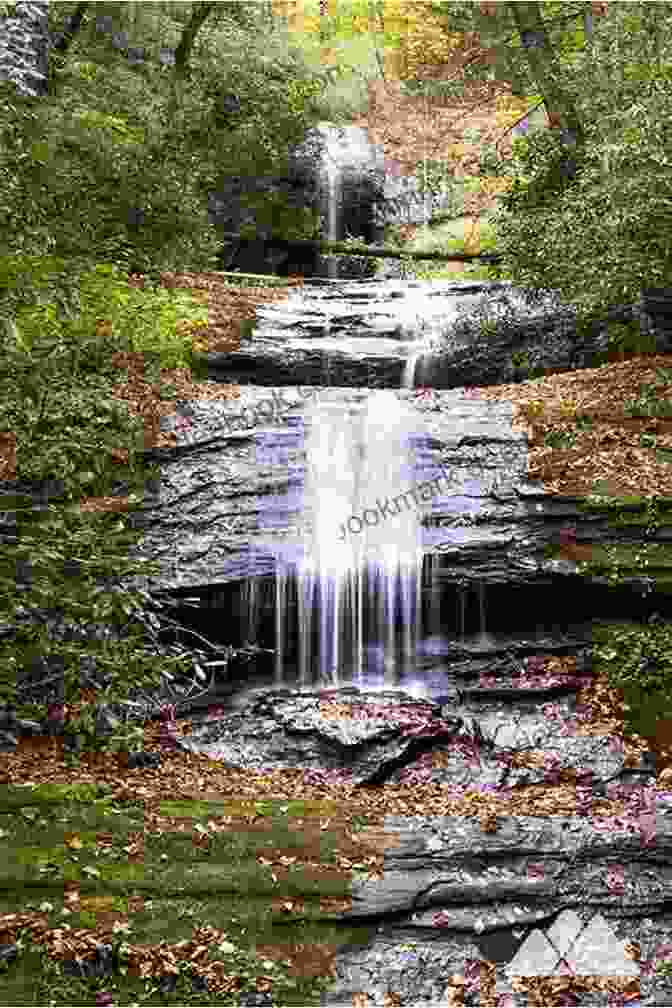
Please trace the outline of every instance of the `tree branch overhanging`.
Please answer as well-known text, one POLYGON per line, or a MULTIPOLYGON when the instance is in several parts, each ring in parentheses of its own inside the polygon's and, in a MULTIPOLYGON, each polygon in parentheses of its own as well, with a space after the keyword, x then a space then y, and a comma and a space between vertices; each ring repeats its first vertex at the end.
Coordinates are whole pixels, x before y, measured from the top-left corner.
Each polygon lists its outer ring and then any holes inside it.
POLYGON ((196 4, 190 19, 183 32, 175 52, 175 72, 177 76, 182 77, 186 76, 188 69, 188 64, 197 34, 216 6, 216 2, 202 2, 196 4))
POLYGON ((75 12, 71 15, 61 33, 56 38, 53 45, 53 49, 57 52, 61 53, 65 53, 73 42, 74 38, 81 28, 87 9, 90 5, 89 2, 82 2, 77 5, 75 12))

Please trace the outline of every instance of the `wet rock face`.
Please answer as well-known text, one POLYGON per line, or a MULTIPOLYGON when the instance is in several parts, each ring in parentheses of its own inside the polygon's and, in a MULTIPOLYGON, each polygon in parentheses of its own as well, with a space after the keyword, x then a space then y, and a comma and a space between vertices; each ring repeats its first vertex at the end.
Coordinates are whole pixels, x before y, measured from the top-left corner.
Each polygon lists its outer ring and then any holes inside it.
MULTIPOLYGON (((307 414, 312 403, 345 410, 361 410, 373 392, 369 389, 304 387, 256 388, 244 385, 237 400, 177 403, 176 449, 152 451, 148 456, 160 465, 160 478, 150 487, 139 509, 129 519, 144 533, 136 552, 160 564, 160 574, 138 580, 138 586, 170 591, 196 589, 207 591, 241 583, 246 578, 274 577, 280 556, 302 556, 307 414)), ((546 548, 557 543, 559 529, 566 521, 577 527, 576 542, 608 543, 615 538, 610 516, 583 512, 577 502, 553 497, 527 478, 527 437, 511 428, 512 404, 471 399, 461 390, 434 392, 429 399, 401 389, 394 395, 412 405, 425 429, 418 443, 417 483, 426 482, 442 471, 445 475, 422 512, 422 542, 427 557, 436 557, 438 578, 497 585, 567 585, 570 592, 578 579, 573 562, 546 557, 546 548)), ((653 534, 652 541, 664 541, 668 531, 663 527, 653 534)), ((648 580, 643 576, 633 584, 644 591, 648 580)), ((593 586, 593 604, 597 603, 597 589, 593 586)))
MULTIPOLYGON (((364 699, 373 715, 359 720, 333 720, 321 714, 319 695, 297 695, 295 690, 271 691, 252 699, 245 708, 208 724, 182 743, 189 749, 207 753, 213 757, 238 766, 306 767, 350 775, 357 785, 372 785, 389 779, 397 768, 411 763, 416 756, 427 751, 429 743, 421 737, 424 732, 436 740, 464 737, 468 746, 472 736, 464 736, 464 723, 439 707, 395 693, 390 698, 396 703, 392 721, 382 713, 377 716, 370 696, 364 699), (407 725, 408 737, 398 731, 400 721, 407 725)), ((360 697, 360 690, 352 688, 348 691, 334 690, 337 698, 360 697)), ((385 696, 380 694, 381 706, 385 696)))
POLYGON ((0 17, 0 79, 13 82, 21 94, 32 97, 41 97, 47 94, 49 70, 48 55, 50 40, 48 28, 49 0, 20 0, 14 6, 14 14, 0 17))
MULTIPOLYGON (((365 389, 280 388, 273 398, 267 390, 244 387, 238 400, 192 402, 179 408, 190 424, 177 433, 177 449, 152 453, 161 463, 161 482, 131 519, 144 531, 138 552, 158 562, 164 568, 160 577, 150 579, 153 586, 170 590, 228 584, 249 577, 275 574, 279 549, 301 554, 306 456, 306 411, 311 401, 348 410, 361 409, 372 393, 365 389)), ((431 547, 471 543, 470 553, 490 557, 511 540, 503 529, 535 511, 525 503, 525 436, 512 430, 510 404, 475 402, 455 393, 439 393, 436 401, 418 403, 418 413, 427 424, 426 456, 418 480, 428 480, 444 462, 455 468, 446 496, 438 495, 432 507, 431 547), (480 498, 484 513, 478 530, 463 528, 463 510, 478 511, 474 497, 480 498), (499 499, 491 494, 497 482, 499 499)), ((403 400, 414 401, 411 392, 396 393, 403 400)))
MULTIPOLYGON (((497 295, 506 293, 505 285, 474 282, 387 281, 334 283, 324 286, 309 286, 291 291, 287 300, 259 309, 253 333, 242 342, 240 350, 229 353, 204 355, 211 378, 260 385, 302 384, 378 388, 401 386, 410 357, 416 353, 429 356, 441 349, 446 336, 461 316, 497 295)), ((417 384, 425 375, 419 370, 417 384)))
MULTIPOLYGON (((603 318, 593 323, 589 331, 581 335, 577 334, 575 310, 568 308, 551 309, 544 315, 530 319, 512 314, 486 334, 480 333, 471 321, 457 327, 453 335, 457 347, 448 340, 446 346, 427 355, 423 363, 422 378, 427 384, 441 388, 450 388, 460 384, 483 386, 521 381, 535 374, 592 367, 604 362, 611 347, 608 327, 610 323, 637 323, 643 331, 650 331, 650 322, 639 305, 620 305, 605 313, 603 318)), ((665 352, 667 344, 664 334, 655 334, 660 352, 665 352)))
MULTIPOLYGON (((254 331, 234 353, 203 355, 211 378, 259 385, 314 384, 369 388, 429 386, 442 389, 510 383, 525 380, 533 370, 560 371, 595 365, 610 347, 608 324, 636 321, 647 332, 651 323, 638 306, 619 306, 606 313, 587 334, 577 336, 575 309, 560 305, 551 295, 538 301, 508 284, 481 282, 431 282, 391 280, 333 283, 327 287, 304 287, 293 292, 288 299, 259 311, 254 331), (480 324, 490 317, 495 327, 486 334, 480 331, 480 324)), ((666 349, 666 336, 656 336, 662 352, 666 349)))
MULTIPOLYGON (((622 749, 607 737, 576 735, 581 720, 572 711, 577 689, 589 682, 589 649, 578 650, 574 672, 554 675, 549 685, 531 677, 526 684, 513 687, 505 665, 496 658, 454 664, 451 673, 455 686, 436 701, 419 698, 400 689, 369 690, 355 686, 293 689, 269 686, 242 691, 240 701, 224 706, 223 713, 181 741, 185 747, 238 767, 305 768, 333 774, 360 787, 435 781, 454 789, 515 790, 527 785, 557 783, 561 775, 571 771, 588 790, 600 794, 625 782, 622 749), (544 759, 521 759, 521 754, 544 753, 544 759)), ((642 768, 638 784, 651 778, 651 769, 642 768)))

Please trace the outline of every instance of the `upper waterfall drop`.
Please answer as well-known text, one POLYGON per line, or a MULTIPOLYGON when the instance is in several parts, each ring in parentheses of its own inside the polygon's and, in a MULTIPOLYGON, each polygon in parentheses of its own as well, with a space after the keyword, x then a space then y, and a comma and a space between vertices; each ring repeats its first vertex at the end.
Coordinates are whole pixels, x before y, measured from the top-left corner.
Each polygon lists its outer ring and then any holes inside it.
MULTIPOLYGON (((331 241, 337 241, 339 234, 339 212, 341 196, 340 173, 339 167, 329 158, 326 167, 328 181, 327 198, 327 238, 331 241)), ((327 265, 329 278, 336 278, 338 274, 338 264, 335 256, 329 256, 327 265)))
POLYGON ((420 349, 411 349, 407 358, 402 374, 402 380, 401 387, 410 390, 415 388, 418 373, 422 368, 422 359, 426 349, 423 344, 420 349))
MULTIPOLYGON (((362 127, 324 122, 317 125, 313 131, 318 139, 320 153, 317 170, 320 181, 320 209, 322 220, 322 236, 332 241, 339 241, 351 236, 372 244, 378 234, 375 208, 384 196, 384 175, 382 154, 372 143, 366 129, 362 127)), ((351 275, 352 263, 348 264, 347 257, 326 254, 321 257, 327 277, 334 278, 351 275)), ((359 267, 355 267, 354 275, 359 275, 359 267)))

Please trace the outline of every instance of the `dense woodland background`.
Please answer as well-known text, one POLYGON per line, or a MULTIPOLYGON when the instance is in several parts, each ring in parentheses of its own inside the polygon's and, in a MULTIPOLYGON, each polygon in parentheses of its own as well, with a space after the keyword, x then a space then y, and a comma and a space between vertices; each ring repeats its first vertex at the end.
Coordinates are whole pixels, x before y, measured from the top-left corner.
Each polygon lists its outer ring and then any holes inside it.
MULTIPOLYGON (((504 255, 504 264, 483 274, 528 286, 555 288, 589 314, 609 305, 637 300, 641 287, 672 284, 670 141, 672 11, 667 4, 381 2, 273 3, 49 3, 50 46, 42 95, 22 95, 11 80, 0 85, 0 276, 2 363, 0 374, 0 474, 14 497, 8 504, 0 576, 3 621, 33 607, 53 607, 70 619, 142 624, 149 599, 108 586, 133 568, 126 551, 137 535, 120 513, 90 515, 76 507, 81 498, 109 494, 117 481, 126 480, 130 504, 141 499, 151 468, 144 454, 142 426, 110 392, 119 351, 144 353, 149 376, 192 363, 193 337, 204 317, 203 303, 158 285, 162 270, 208 271, 216 264, 220 242, 207 214, 208 195, 226 178, 255 179, 284 173, 292 149, 315 123, 371 121, 391 163, 403 172, 415 171, 427 186, 454 186, 470 198, 482 193, 496 209, 488 242, 504 255), (450 117, 442 149, 417 144, 412 162, 407 124, 450 117), (48 483, 61 494, 40 512, 16 491, 48 483), (482 114, 481 127, 456 140, 460 116, 482 114), (532 126, 531 112, 543 104, 548 125, 532 126), (396 101, 404 108, 401 128, 394 132, 396 101), (130 273, 148 277, 144 289, 128 281, 130 273), (377 118, 372 97, 385 109, 377 118), (17 589, 17 568, 26 573, 17 589)), ((2 642, 2 695, 27 700, 19 685, 45 659, 62 663, 65 696, 79 690, 80 658, 93 644, 63 646, 33 626, 17 641, 2 642)), ((130 683, 157 682, 167 663, 131 638, 107 660, 109 695, 122 694, 130 683)), ((294 236, 314 236, 320 222, 271 188, 249 194, 253 229, 271 220, 294 236)), ((21 5, 4 4, 5 13, 23 17, 21 5)))
MULTIPOLYGON (((320 221, 292 193, 291 151, 321 121, 366 125, 393 175, 415 175, 421 187, 451 192, 455 217, 390 227, 385 241, 402 249, 495 250, 503 256, 496 268, 457 264, 461 276, 510 280, 531 290, 552 288, 574 303, 587 324, 613 304, 635 304, 645 286, 672 288, 671 82, 672 8, 666 3, 446 2, 439 0, 257 0, 249 2, 71 3, 21 0, 0 8, 0 125, 0 780, 0 849, 5 872, 0 900, 0 1000, 7 1004, 316 1004, 340 947, 363 948, 370 937, 322 919, 350 892, 354 869, 383 875, 383 826, 390 815, 426 815, 428 809, 473 818, 489 833, 500 816, 587 815, 584 790, 559 774, 506 805, 503 795, 467 793, 460 805, 414 778, 407 788, 342 789, 325 775, 243 771, 175 748, 181 706, 205 692, 212 667, 223 680, 256 651, 214 645, 138 586, 153 567, 137 558, 138 512, 160 485, 160 464, 176 445, 159 421, 191 422, 175 403, 237 397, 239 388, 198 379, 198 352, 235 349, 260 304, 288 296, 275 276, 262 288, 215 272, 221 243, 208 215, 209 195, 236 181, 250 238, 271 228, 305 239, 319 233, 320 221), (21 55, 34 58, 31 89, 19 88, 21 55), (143 715, 124 721, 125 704, 144 693, 143 715), (193 984, 216 975, 226 989, 193 984), (226 809, 226 829, 209 830, 226 809)), ((516 345, 517 383, 463 390, 483 400, 506 399, 527 434, 527 474, 552 495, 558 537, 543 555, 600 584, 656 587, 655 606, 672 577, 668 532, 672 487, 672 368, 641 341, 643 326, 607 328, 612 364, 533 378, 516 345), (588 510, 578 528, 559 517, 588 510), (615 529, 605 545, 593 527, 615 529)), ((590 683, 575 697, 578 720, 630 756, 655 753, 658 791, 672 787, 672 624, 655 611, 647 622, 594 625, 590 683)), ((574 676, 575 657, 530 656, 526 673, 574 676)), ((656 815, 642 802, 643 815, 629 819, 634 836, 655 841, 656 815)), ((408 277, 454 277, 450 266, 405 262, 408 277)), ((555 1004, 577 978, 555 976, 548 999, 530 991, 533 1003, 555 1004)), ((670 972, 670 944, 658 933, 657 966, 670 972)), ((465 983, 445 988, 461 1002, 465 983)), ((626 997, 639 995, 638 975, 626 997)))

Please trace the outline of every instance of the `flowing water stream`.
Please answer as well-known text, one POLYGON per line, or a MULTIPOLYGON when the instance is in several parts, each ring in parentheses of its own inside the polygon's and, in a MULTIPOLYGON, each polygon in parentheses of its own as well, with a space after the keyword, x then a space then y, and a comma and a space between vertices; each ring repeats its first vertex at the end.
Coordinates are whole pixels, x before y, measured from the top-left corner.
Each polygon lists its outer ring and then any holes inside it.
MULTIPOLYGON (((273 473, 275 489, 260 500, 257 529, 265 541, 261 545, 272 558, 275 683, 298 686, 360 684, 370 688, 395 688, 427 696, 441 691, 441 681, 432 681, 431 660, 436 664, 444 648, 442 596, 435 542, 469 543, 471 532, 463 527, 485 506, 494 449, 485 449, 485 470, 476 477, 442 461, 442 437, 490 435, 491 408, 475 403, 465 410, 462 390, 438 393, 418 386, 430 378, 432 352, 445 345, 457 320, 487 302, 492 314, 527 304, 510 285, 443 281, 436 283, 385 278, 365 281, 342 278, 337 256, 324 256, 327 278, 291 291, 286 301, 259 309, 254 333, 239 352, 225 355, 230 381, 240 380, 244 396, 263 394, 263 385, 315 387, 309 401, 281 424, 279 416, 255 429, 253 463, 257 471, 273 473), (389 362, 396 381, 350 377, 344 380, 344 362, 389 362), (307 380, 294 371, 294 354, 315 356, 314 378, 307 380), (426 409, 435 395, 439 414, 426 409), (268 362, 268 378, 262 376, 264 361, 268 362), (295 535, 286 534, 296 518, 295 535)), ((343 238, 345 173, 367 156, 359 130, 339 131, 324 125, 322 230, 329 239, 343 238)), ((486 630, 485 587, 456 585, 455 635, 486 647, 494 640, 486 630), (476 592, 477 627, 469 614, 476 592)), ((250 576, 243 586, 241 614, 248 641, 260 641, 270 617, 267 587, 250 576)), ((522 475, 523 452, 512 472, 495 465, 494 482, 522 475)), ((481 459, 474 448, 475 471, 481 459)), ((492 428, 495 441, 503 428, 492 428)))
MULTIPOLYGON (((405 504, 414 489, 412 430, 418 418, 388 390, 375 393, 359 411, 334 402, 316 402, 309 411, 306 453, 305 515, 306 523, 305 553, 298 566, 299 680, 310 681, 310 669, 314 667, 321 682, 337 682, 344 673, 360 683, 369 664, 364 651, 371 646, 385 669, 396 668, 397 643, 407 662, 414 653, 419 620, 419 594, 422 559, 417 511, 405 504), (389 518, 377 509, 388 502, 389 518)), ((279 574, 278 600, 282 599, 283 570, 279 574)), ((282 626, 284 611, 280 601, 278 623, 282 626)))
MULTIPOLYGON (((524 623, 526 635, 555 626, 553 605, 544 603, 541 592, 503 617, 490 599, 516 585, 534 595, 537 583, 556 589, 539 555, 556 534, 543 489, 527 480, 527 439, 512 428, 512 404, 479 400, 466 388, 443 387, 432 379, 440 352, 472 352, 472 336, 461 324, 464 316, 518 314, 533 321, 558 307, 553 297, 532 301, 511 285, 498 283, 344 278, 337 256, 329 256, 327 276, 291 290, 284 301, 259 308, 254 329, 237 352, 209 355, 210 374, 240 385, 240 400, 190 405, 193 443, 164 474, 164 502, 148 535, 149 555, 168 562, 163 587, 207 592, 200 627, 211 636, 213 618, 206 610, 234 604, 239 619, 218 629, 230 644, 253 642, 275 652, 274 667, 259 673, 268 685, 361 684, 441 695, 448 652, 455 642, 497 650, 501 629, 524 623), (232 587, 225 603, 216 595, 222 585, 232 587), (538 547, 532 559, 523 555, 529 545, 538 547)), ((326 147, 322 165, 323 232, 334 239, 357 217, 349 204, 358 172, 371 155, 362 129, 325 126, 326 147)), ((569 599, 564 601, 567 625, 578 622, 569 599)))
MULTIPOLYGON (((390 836, 382 879, 352 876, 352 919, 381 921, 365 947, 338 947, 334 983, 319 1002, 326 1008, 362 1003, 436 1006, 452 1002, 452 979, 462 978, 469 1003, 487 981, 480 1003, 518 1004, 518 977, 566 976, 556 962, 578 938, 584 943, 570 963, 573 973, 639 979, 640 968, 624 956, 625 941, 641 945, 645 962, 653 962, 655 941, 670 932, 667 867, 670 830, 658 817, 654 830, 661 852, 649 853, 632 823, 652 805, 649 764, 629 780, 616 736, 579 732, 583 715, 574 704, 589 672, 592 624, 602 616, 648 618, 645 601, 626 588, 622 605, 588 578, 569 576, 546 551, 573 509, 528 477, 528 439, 513 427, 512 403, 480 399, 463 386, 432 388, 432 351, 462 338, 453 328, 462 310, 521 299, 504 285, 340 280, 333 257, 327 276, 258 311, 255 331, 237 353, 223 355, 221 380, 240 383, 240 400, 189 404, 191 435, 182 435, 176 459, 165 465, 148 541, 154 559, 166 559, 163 585, 182 592, 205 591, 195 629, 226 644, 254 643, 269 653, 220 684, 233 717, 204 721, 183 744, 236 766, 334 769, 393 784, 437 783, 445 795, 479 794, 471 815, 430 814, 385 817, 390 836), (351 718, 321 711, 324 698, 295 693, 363 686, 358 702, 374 713, 353 732, 351 718), (441 737, 407 741, 402 695, 442 724, 441 737), (591 821, 593 805, 618 778, 617 787, 634 788, 621 820, 591 821), (540 791, 514 814, 475 821, 488 796, 514 799, 531 785, 540 791), (575 782, 575 806, 561 787, 560 807, 545 799, 562 774, 575 782), (249 709, 251 694, 273 691, 283 689, 249 709), (376 722, 378 701, 390 708, 384 724, 376 722)), ((342 176, 328 169, 324 230, 340 238, 342 176)), ((611 535, 610 518, 591 517, 590 537, 611 535)), ((647 1008, 668 1002, 642 967, 649 986, 647 1008)))
MULTIPOLYGON (((304 530, 299 555, 276 552, 275 597, 276 683, 293 679, 301 686, 350 683, 375 688, 400 687, 423 694, 427 687, 417 669, 418 652, 439 633, 439 601, 431 563, 423 565, 422 513, 439 491, 444 474, 428 458, 424 445, 429 434, 413 404, 385 388, 356 403, 320 396, 310 403, 303 418, 304 459, 302 512, 304 530), (294 654, 287 656, 287 643, 296 639, 294 654), (430 599, 423 608, 423 594, 430 599)), ((447 321, 458 313, 447 300, 441 312, 422 296, 417 307, 405 299, 395 302, 395 334, 409 346, 401 384, 404 389, 414 389, 426 353, 442 339, 447 321)), ((323 170, 326 177, 323 228, 330 241, 341 237, 344 167, 362 159, 358 130, 337 130, 325 123, 320 129, 324 142, 323 170)), ((380 332, 370 323, 359 338, 360 351, 380 347, 380 332)), ((338 257, 326 256, 326 275, 331 279, 338 277, 338 257)), ((486 640, 484 593, 479 597, 480 639, 486 640)), ((328 340, 339 309, 324 318, 322 338, 328 340)), ((265 514, 271 528, 278 524, 273 502, 265 514)), ((461 597, 458 621, 464 633, 465 599, 461 597)), ((247 596, 253 612, 257 605, 254 587, 247 596)))
MULTIPOLYGON (((294 679, 299 686, 352 683, 374 688, 399 688, 427 695, 429 675, 420 668, 422 654, 440 649, 440 598, 436 563, 426 557, 422 520, 449 478, 431 454, 429 429, 412 402, 385 388, 357 402, 320 395, 309 404, 301 421, 305 454, 302 509, 303 533, 298 552, 275 551, 275 676, 278 683, 294 679), (296 643, 291 655, 287 645, 293 638, 296 643)), ((407 352, 400 387, 412 391, 422 377, 424 357, 445 340, 447 327, 475 297, 432 299, 432 285, 401 282, 392 313, 394 341, 406 344, 407 352), (413 287, 417 298, 406 296, 413 287)), ((323 230, 331 241, 342 237, 344 173, 371 155, 360 129, 322 124, 318 129, 324 142, 323 230)), ((350 350, 356 344, 359 353, 380 353, 390 326, 387 318, 362 320, 360 331, 346 333, 350 350)), ((307 331, 303 341, 309 346, 319 333, 322 345, 333 340, 335 349, 344 339, 337 326, 349 315, 327 301, 325 313, 307 331)), ((478 642, 487 645, 491 639, 485 628, 485 594, 481 584, 478 596, 478 642)), ((460 637, 466 633, 466 594, 460 589, 456 619, 460 637)), ((278 501, 270 501, 264 520, 270 529, 283 525, 277 511, 278 501)), ((304 319, 315 311, 305 288, 296 294, 304 319)), ((326 256, 326 274, 332 280, 339 275, 337 256, 326 256)), ((361 298, 373 302, 383 280, 362 288, 361 298)), ((277 448, 275 441, 262 438, 261 461, 277 448)), ((427 219, 429 194, 424 192, 416 210, 427 219)), ((258 601, 252 587, 247 598, 253 613, 258 601)), ((302 335, 283 331, 295 345, 302 335)))
MULTIPOLYGON (((336 387, 317 389, 298 417, 284 429, 270 424, 255 435, 257 465, 288 465, 296 491, 266 495, 258 517, 274 559, 275 683, 307 688, 351 684, 373 689, 397 689, 423 696, 441 693, 440 676, 433 679, 427 659, 442 654, 441 591, 436 556, 426 556, 428 544, 436 534, 431 527, 432 509, 438 502, 459 513, 479 508, 469 497, 473 488, 442 466, 430 414, 418 407, 423 400, 412 389, 415 372, 429 341, 456 311, 448 298, 443 315, 436 310, 426 326, 410 319, 408 306, 400 304, 399 314, 409 350, 403 390, 347 390, 336 387), (301 516, 293 539, 278 534, 287 527, 290 510, 301 516), (302 462, 293 466, 291 459, 298 456, 302 462)), ((243 607, 250 640, 257 640, 267 609, 255 578, 246 583, 243 607)), ((483 586, 477 588, 478 627, 469 626, 471 640, 486 647, 493 639, 486 631, 486 606, 483 586)), ((454 626, 462 639, 467 634, 467 587, 459 586, 454 626)), ((469 419, 461 424, 459 413, 454 419, 458 429, 469 433, 469 419)), ((460 393, 440 393, 447 401, 463 401, 460 393)), ((456 528, 454 537, 458 542, 466 530, 456 528)))

